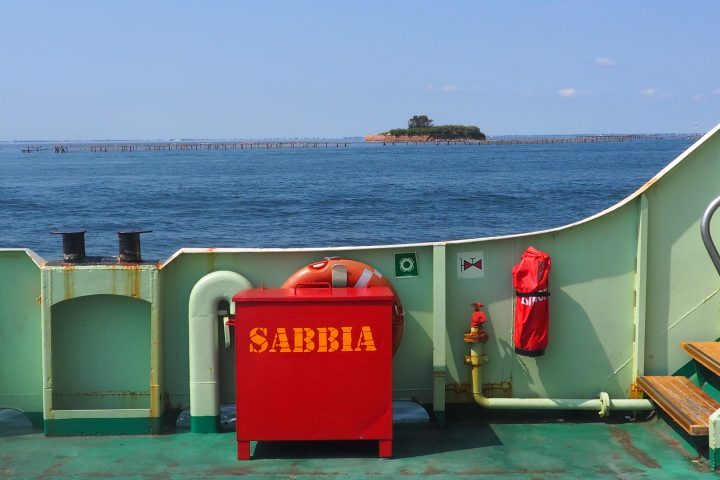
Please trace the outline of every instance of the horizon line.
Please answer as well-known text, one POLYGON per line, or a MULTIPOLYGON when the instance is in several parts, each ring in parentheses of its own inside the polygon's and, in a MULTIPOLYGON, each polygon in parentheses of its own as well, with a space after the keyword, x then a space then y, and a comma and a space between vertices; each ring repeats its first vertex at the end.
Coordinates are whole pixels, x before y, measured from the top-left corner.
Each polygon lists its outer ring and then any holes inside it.
MULTIPOLYGON (((0 143, 58 143, 62 142, 69 143, 114 142, 148 142, 171 143, 194 142, 241 142, 246 141, 311 140, 347 140, 364 139, 364 135, 349 136, 323 137, 318 136, 296 137, 256 137, 234 138, 156 138, 134 139, 130 138, 102 139, 24 139, 0 140, 0 143)), ((707 132, 660 132, 624 133, 614 132, 612 133, 578 133, 556 134, 506 134, 486 135, 487 139, 506 137, 527 137, 531 138, 554 137, 612 136, 625 135, 658 136, 700 136, 707 132)))

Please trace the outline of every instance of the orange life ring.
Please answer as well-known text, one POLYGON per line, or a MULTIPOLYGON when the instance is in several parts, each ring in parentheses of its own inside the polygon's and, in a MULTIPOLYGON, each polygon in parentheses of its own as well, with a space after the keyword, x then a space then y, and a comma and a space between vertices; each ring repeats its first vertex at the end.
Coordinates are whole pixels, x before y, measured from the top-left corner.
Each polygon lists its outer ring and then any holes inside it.
POLYGON ((299 284, 320 282, 332 284, 333 268, 337 265, 345 266, 347 273, 346 286, 357 288, 382 286, 390 288, 394 295, 394 303, 392 323, 392 337, 393 355, 397 352, 404 332, 404 312, 397 294, 389 280, 373 267, 358 261, 339 258, 329 258, 306 266, 296 272, 285 281, 281 288, 293 288, 299 284))

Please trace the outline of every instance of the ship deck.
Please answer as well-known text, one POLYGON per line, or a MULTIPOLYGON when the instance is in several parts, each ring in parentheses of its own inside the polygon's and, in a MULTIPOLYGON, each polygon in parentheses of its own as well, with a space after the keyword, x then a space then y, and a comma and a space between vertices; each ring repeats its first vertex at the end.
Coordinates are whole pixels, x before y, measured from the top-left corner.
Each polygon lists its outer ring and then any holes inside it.
POLYGON ((590 417, 562 418, 522 417, 515 416, 489 417, 463 415, 463 420, 450 418, 444 429, 431 422, 395 424, 394 455, 392 459, 377 459, 377 442, 259 442, 252 445, 252 461, 237 461, 235 433, 199 434, 180 429, 154 436, 48 437, 24 424, 0 425, 0 477, 5 478, 228 478, 242 475, 246 478, 384 478, 430 476, 434 478, 519 478, 566 479, 589 478, 706 478, 709 472, 706 460, 695 454, 665 422, 656 419, 634 422, 625 417, 614 417, 604 423, 590 417))

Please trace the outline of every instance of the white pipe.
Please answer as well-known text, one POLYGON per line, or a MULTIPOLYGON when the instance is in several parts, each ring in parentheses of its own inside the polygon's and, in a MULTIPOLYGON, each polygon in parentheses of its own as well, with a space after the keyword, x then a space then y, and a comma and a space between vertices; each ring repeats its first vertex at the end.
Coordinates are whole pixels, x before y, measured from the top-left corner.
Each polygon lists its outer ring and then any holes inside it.
POLYGON ((210 432, 219 431, 220 399, 219 388, 218 333, 218 303, 224 300, 230 303, 231 311, 233 310, 232 297, 240 290, 252 288, 251 283, 240 274, 229 271, 218 271, 206 275, 197 282, 191 292, 189 300, 189 367, 191 432, 210 432))
POLYGON ((536 410, 596 410, 603 417, 608 415, 611 409, 620 410, 648 410, 653 409, 652 404, 646 399, 610 399, 606 392, 601 392, 598 399, 562 399, 528 398, 489 398, 484 396, 482 392, 482 378, 481 374, 482 362, 481 343, 474 343, 471 348, 468 362, 471 366, 472 389, 475 402, 483 408, 515 410, 521 409, 536 410))

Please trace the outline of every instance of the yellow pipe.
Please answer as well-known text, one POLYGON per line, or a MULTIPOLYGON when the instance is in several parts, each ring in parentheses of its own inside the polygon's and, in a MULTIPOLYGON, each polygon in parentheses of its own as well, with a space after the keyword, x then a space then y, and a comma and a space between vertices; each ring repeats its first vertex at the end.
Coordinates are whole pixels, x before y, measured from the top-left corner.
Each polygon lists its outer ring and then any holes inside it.
POLYGON ((611 409, 622 410, 649 410, 653 408, 651 403, 647 400, 641 399, 610 399, 607 393, 601 392, 598 399, 565 399, 521 398, 487 398, 482 391, 482 379, 481 370, 483 363, 483 356, 481 352, 481 344, 475 342, 471 348, 467 361, 471 366, 472 391, 475 402, 482 407, 490 409, 533 410, 594 410, 604 417, 608 415, 611 409))

